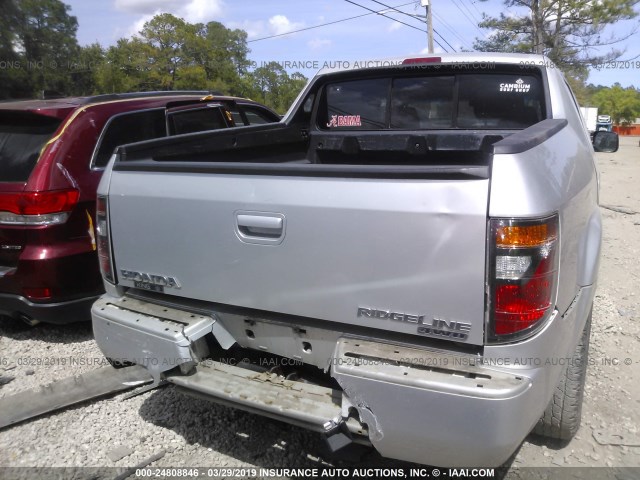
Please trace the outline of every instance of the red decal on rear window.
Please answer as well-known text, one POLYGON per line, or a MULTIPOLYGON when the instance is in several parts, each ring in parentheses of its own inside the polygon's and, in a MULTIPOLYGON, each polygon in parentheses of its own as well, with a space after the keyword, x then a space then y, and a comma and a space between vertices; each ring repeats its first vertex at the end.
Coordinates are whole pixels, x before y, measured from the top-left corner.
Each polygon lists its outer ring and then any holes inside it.
POLYGON ((361 119, 361 115, 332 115, 331 120, 327 123, 327 127, 358 127, 362 126, 361 119))

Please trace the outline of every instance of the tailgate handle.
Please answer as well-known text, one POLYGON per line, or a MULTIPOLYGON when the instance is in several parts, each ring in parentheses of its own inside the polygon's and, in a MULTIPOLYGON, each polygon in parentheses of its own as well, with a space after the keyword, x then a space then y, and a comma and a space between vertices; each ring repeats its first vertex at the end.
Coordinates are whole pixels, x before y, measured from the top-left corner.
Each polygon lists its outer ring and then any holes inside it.
POLYGON ((282 236, 284 229, 284 221, 282 216, 246 214, 237 214, 237 223, 240 233, 246 236, 253 237, 257 237, 271 239, 276 239, 282 236))

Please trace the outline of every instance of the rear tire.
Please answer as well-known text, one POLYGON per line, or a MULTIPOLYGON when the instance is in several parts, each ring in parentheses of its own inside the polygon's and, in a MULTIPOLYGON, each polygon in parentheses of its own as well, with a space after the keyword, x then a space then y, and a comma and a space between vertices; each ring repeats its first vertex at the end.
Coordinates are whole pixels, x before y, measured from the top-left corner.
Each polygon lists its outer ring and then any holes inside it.
POLYGON ((571 362, 566 366, 556 387, 552 399, 534 429, 532 433, 555 440, 570 440, 576 433, 580 425, 588 356, 592 314, 592 309, 588 317, 580 340, 571 358, 571 362))
POLYGON ((116 369, 120 369, 132 366, 135 364, 128 362, 124 362, 107 357, 106 358, 106 359, 111 366, 116 369))

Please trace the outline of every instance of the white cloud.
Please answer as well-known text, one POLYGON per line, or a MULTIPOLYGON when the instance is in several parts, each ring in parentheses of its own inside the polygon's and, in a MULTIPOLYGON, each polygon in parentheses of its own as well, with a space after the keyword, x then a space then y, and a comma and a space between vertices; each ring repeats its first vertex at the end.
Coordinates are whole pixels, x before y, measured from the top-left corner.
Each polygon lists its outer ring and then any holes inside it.
POLYGON ((191 23, 206 22, 220 17, 223 12, 223 0, 115 0, 115 7, 119 10, 126 12, 143 15, 129 29, 129 35, 136 35, 142 28, 144 24, 156 15, 162 13, 170 13, 186 20, 191 23))
POLYGON ((245 20, 242 22, 235 22, 231 21, 226 24, 228 28, 233 29, 240 29, 246 31, 249 39, 251 39, 268 35, 267 29, 266 29, 264 21, 259 21, 245 20))
POLYGON ((268 21, 270 30, 273 35, 278 35, 290 32, 298 29, 303 28, 304 24, 299 22, 291 22, 286 16, 282 15, 274 15, 268 21))
POLYGON ((399 29, 403 26, 401 23, 397 22, 392 22, 389 26, 387 30, 389 32, 393 32, 399 29))
POLYGON ((207 21, 220 16, 222 12, 222 2, 218 0, 213 1, 211 0, 190 0, 183 8, 184 14, 184 18, 193 23, 207 21))
POLYGON ((274 15, 266 21, 258 20, 245 20, 242 22, 230 22, 226 25, 230 28, 234 29, 238 28, 246 31, 249 39, 275 35, 281 35, 304 27, 304 22, 293 22, 283 15, 274 15))
POLYGON ((143 14, 151 14, 157 11, 174 11, 181 7, 184 2, 181 0, 115 0, 115 5, 116 9, 130 13, 143 14))
POLYGON ((149 22, 153 18, 155 14, 161 13, 160 11, 153 13, 144 15, 135 22, 129 29, 127 33, 128 36, 134 36, 138 35, 143 28, 145 23, 149 22))
POLYGON ((323 39, 315 38, 311 40, 306 44, 310 47, 310 48, 316 50, 324 48, 332 45, 332 41, 328 39, 323 39))

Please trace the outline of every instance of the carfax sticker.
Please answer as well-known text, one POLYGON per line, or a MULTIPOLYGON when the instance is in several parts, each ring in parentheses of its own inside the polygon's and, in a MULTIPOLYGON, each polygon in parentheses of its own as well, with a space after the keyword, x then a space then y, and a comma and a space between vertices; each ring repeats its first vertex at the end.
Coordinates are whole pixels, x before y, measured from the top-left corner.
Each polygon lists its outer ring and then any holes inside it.
POLYGON ((361 119, 361 115, 332 115, 331 120, 327 123, 327 127, 358 127, 362 126, 361 119))
POLYGON ((501 83, 499 91, 501 92, 505 92, 526 93, 530 91, 531 85, 525 82, 520 78, 514 83, 501 83))

